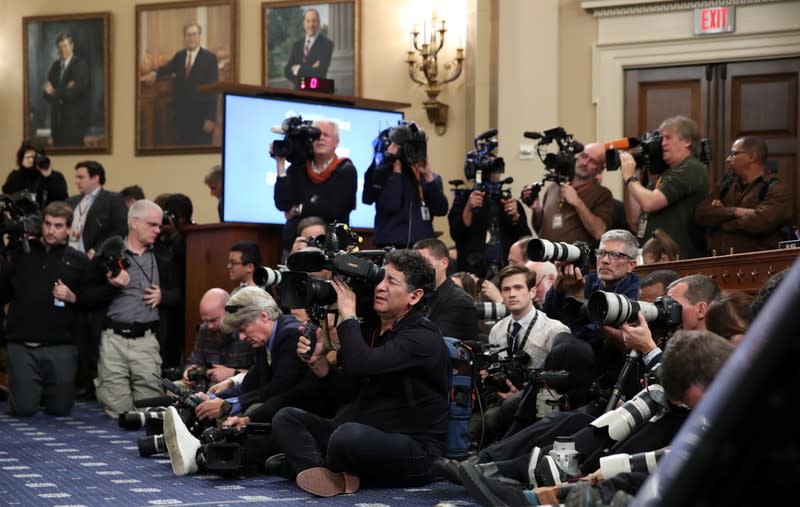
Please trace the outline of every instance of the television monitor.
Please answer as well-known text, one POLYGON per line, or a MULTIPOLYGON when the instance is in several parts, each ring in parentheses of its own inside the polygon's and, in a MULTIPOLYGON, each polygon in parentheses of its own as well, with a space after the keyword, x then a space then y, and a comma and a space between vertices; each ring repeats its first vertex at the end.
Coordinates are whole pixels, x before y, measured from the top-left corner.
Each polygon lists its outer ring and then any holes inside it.
POLYGON ((350 226, 371 229, 374 225, 374 206, 363 204, 361 198, 365 173, 373 158, 372 142, 383 129, 397 125, 404 117, 401 112, 354 107, 342 105, 318 104, 292 99, 247 96, 234 94, 224 94, 223 154, 223 221, 271 224, 285 224, 284 213, 276 208, 274 201, 274 187, 277 176, 276 161, 268 154, 271 141, 283 139, 283 134, 273 132, 287 117, 300 116, 305 120, 331 120, 338 123, 340 138, 336 156, 350 158, 357 169, 358 177, 356 208, 350 215, 350 226))

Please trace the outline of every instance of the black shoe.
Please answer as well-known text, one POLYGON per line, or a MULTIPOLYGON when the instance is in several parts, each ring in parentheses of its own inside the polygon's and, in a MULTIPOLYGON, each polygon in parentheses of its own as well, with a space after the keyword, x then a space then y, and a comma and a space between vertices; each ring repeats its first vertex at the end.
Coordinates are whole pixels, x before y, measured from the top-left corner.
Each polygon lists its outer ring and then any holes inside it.
POLYGON ((459 468, 459 472, 464 487, 472 497, 476 499, 483 507, 513 507, 529 505, 523 493, 524 488, 522 484, 485 476, 477 466, 469 464, 462 464, 459 468))
POLYGON ((264 461, 264 470, 266 474, 277 475, 286 479, 293 479, 288 459, 285 453, 280 453, 271 456, 264 461))
POLYGON ((479 460, 479 456, 476 454, 462 461, 443 457, 438 458, 433 464, 431 468, 431 473, 436 476, 442 477, 451 483, 461 485, 461 479, 458 473, 458 468, 461 463, 465 463, 478 464, 479 460))
POLYGON ((83 400, 91 401, 95 399, 95 387, 93 381, 90 380, 76 390, 76 397, 83 400))

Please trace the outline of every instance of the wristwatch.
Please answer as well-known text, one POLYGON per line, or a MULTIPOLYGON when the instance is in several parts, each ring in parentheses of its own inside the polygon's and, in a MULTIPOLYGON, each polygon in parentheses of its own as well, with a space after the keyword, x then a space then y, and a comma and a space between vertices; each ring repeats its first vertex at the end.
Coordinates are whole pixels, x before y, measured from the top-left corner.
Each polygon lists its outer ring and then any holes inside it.
POLYGON ((624 181, 626 188, 628 185, 628 184, 634 181, 639 181, 639 177, 635 174, 625 180, 625 183, 624 181))

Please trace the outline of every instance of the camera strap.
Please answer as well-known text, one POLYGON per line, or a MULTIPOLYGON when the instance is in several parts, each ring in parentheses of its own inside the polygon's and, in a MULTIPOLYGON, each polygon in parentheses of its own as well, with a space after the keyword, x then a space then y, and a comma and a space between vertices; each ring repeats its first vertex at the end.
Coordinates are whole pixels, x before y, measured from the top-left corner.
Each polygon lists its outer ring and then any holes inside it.
POLYGON ((523 350, 524 346, 526 343, 529 335, 538 318, 538 312, 535 308, 533 309, 534 315, 530 323, 529 323, 521 340, 518 340, 518 334, 515 336, 512 335, 512 326, 515 321, 510 320, 507 327, 507 334, 508 348, 507 357, 512 357, 519 350, 523 350))

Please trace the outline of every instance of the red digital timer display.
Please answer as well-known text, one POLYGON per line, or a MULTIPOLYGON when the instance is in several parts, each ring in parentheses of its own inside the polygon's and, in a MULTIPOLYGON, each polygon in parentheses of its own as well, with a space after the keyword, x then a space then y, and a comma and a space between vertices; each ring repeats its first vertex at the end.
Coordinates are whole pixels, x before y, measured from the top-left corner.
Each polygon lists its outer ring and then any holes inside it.
POLYGON ((333 93, 334 89, 334 80, 316 77, 300 77, 299 84, 299 89, 320 92, 333 93))

